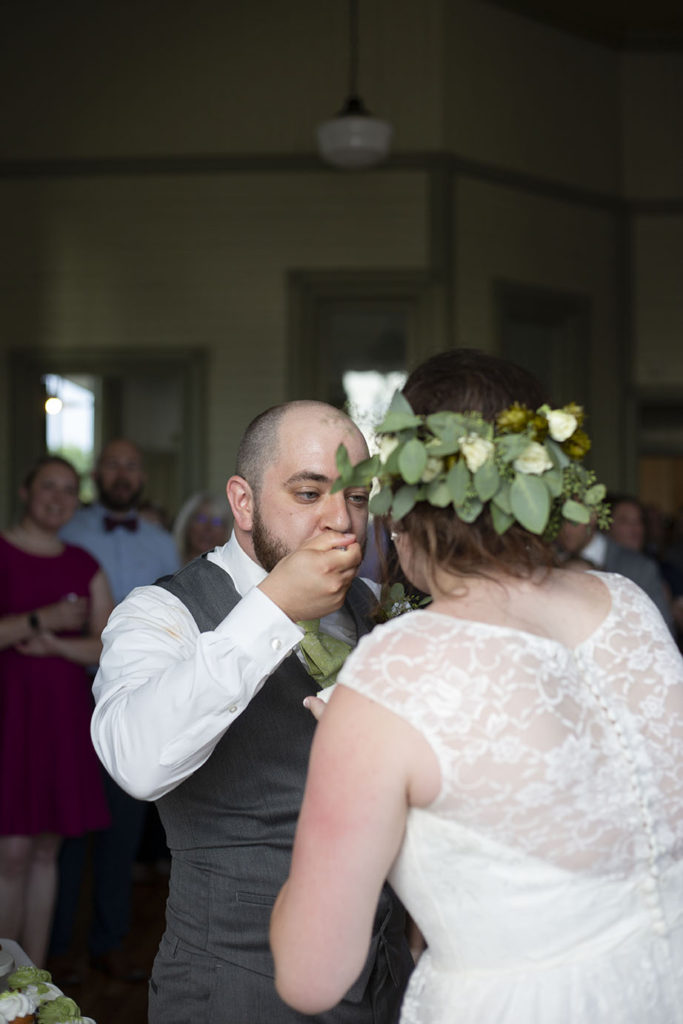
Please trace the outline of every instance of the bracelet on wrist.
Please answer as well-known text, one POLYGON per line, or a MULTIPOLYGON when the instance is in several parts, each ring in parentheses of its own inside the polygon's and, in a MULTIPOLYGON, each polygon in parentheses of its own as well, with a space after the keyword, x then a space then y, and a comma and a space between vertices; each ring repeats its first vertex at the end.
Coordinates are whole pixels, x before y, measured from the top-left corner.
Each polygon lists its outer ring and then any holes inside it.
POLYGON ((38 615, 36 611, 32 611, 28 616, 28 621, 30 626, 33 631, 37 633, 41 631, 41 627, 38 615))

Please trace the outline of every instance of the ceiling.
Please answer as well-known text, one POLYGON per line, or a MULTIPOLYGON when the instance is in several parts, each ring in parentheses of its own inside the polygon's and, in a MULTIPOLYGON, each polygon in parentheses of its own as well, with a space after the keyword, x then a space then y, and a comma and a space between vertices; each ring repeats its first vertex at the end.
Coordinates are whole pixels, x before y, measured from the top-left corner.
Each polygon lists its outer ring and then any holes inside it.
POLYGON ((499 6, 615 49, 634 50, 656 50, 683 49, 683 0, 578 0, 567 0, 563 3, 553 0, 488 0, 499 6))

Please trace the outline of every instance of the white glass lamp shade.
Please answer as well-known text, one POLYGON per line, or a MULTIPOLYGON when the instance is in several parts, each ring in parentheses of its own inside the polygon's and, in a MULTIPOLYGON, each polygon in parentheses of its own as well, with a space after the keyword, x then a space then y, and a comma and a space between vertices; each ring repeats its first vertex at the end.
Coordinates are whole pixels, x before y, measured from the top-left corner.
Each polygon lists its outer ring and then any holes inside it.
POLYGON ((389 123, 373 117, 363 108, 362 102, 354 98, 350 98, 345 107, 336 117, 318 126, 317 133, 319 152, 324 160, 336 166, 349 169, 367 167, 379 163, 387 157, 389 151, 393 128, 389 123))

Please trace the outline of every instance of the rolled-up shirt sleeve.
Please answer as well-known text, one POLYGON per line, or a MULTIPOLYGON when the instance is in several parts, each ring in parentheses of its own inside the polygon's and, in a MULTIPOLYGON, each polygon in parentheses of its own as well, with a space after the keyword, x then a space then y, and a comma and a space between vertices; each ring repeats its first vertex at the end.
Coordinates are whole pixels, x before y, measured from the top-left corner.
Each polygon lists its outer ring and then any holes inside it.
POLYGON ((93 689, 96 702, 91 728, 94 745, 105 768, 123 789, 138 799, 155 800, 172 790, 206 761, 223 735, 272 673, 301 639, 302 632, 258 587, 251 588, 215 630, 200 634, 192 615, 176 597, 161 587, 149 586, 136 589, 113 612, 102 635, 103 651, 93 689))

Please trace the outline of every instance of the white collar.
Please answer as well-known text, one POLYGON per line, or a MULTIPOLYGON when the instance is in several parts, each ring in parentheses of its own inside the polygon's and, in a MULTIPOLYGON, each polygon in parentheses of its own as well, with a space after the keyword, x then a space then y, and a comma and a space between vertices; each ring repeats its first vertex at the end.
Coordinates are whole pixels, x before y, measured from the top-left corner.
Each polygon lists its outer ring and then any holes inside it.
POLYGON ((580 556, 591 562, 598 567, 603 567, 606 561, 607 549, 607 539, 605 535, 596 531, 591 539, 585 547, 580 551, 580 556))
POLYGON ((248 591, 262 582, 268 574, 264 568, 247 554, 240 545, 234 532, 233 532, 228 542, 221 547, 216 548, 208 554, 209 560, 217 564, 230 575, 240 596, 244 596, 248 591))

